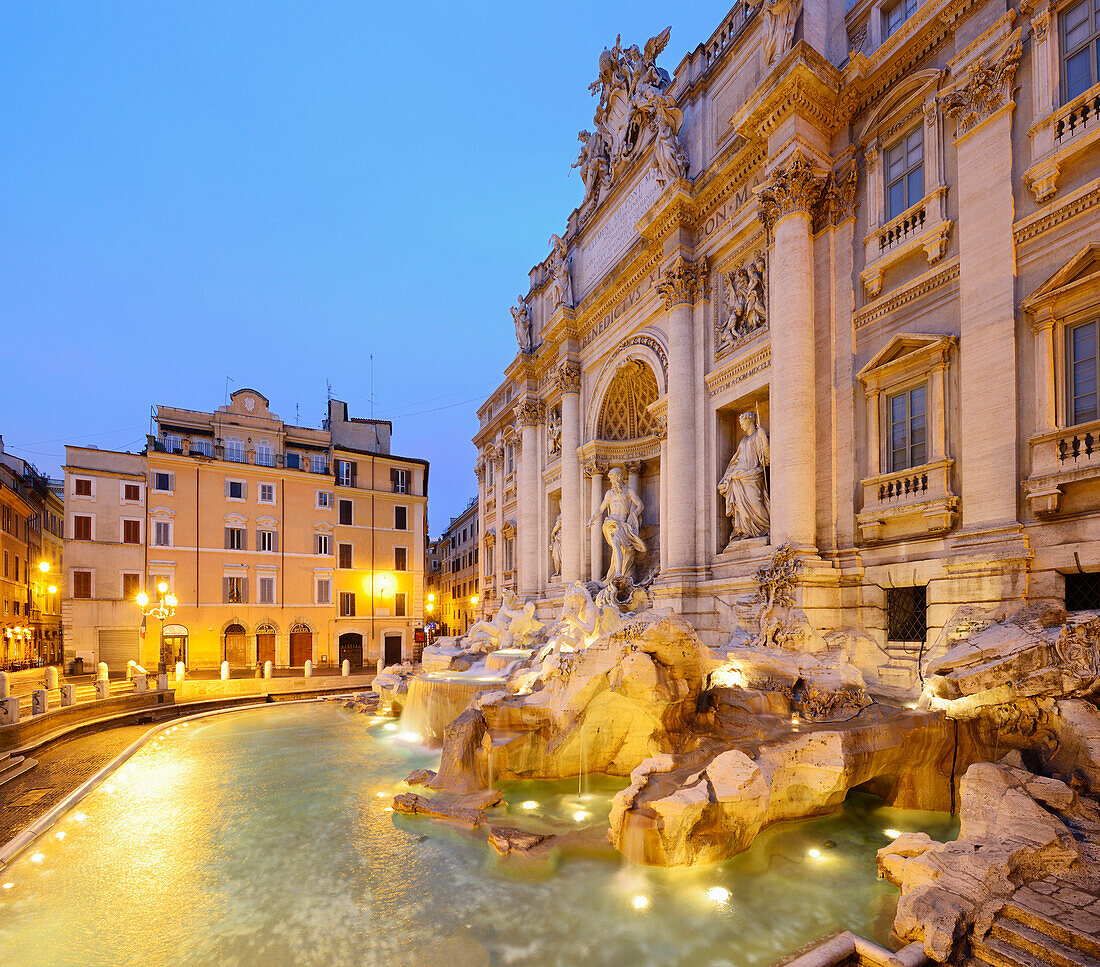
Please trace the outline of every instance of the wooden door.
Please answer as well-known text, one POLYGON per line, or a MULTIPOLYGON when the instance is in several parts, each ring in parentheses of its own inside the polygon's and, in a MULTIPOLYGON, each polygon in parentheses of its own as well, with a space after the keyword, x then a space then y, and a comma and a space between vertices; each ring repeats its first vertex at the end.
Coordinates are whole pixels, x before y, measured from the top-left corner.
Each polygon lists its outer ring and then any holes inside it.
POLYGON ((247 640, 243 629, 234 631, 228 631, 225 636, 225 659, 231 667, 239 667, 249 664, 247 653, 247 640))
POLYGON ((257 634, 256 638, 257 648, 257 662, 261 664, 267 661, 271 661, 274 665, 276 658, 276 636, 274 632, 262 632, 257 634))
POLYGON ((363 654, 362 635, 357 633, 345 633, 339 637, 339 659, 341 666, 344 660, 348 660, 351 668, 361 668, 363 664, 363 654))
POLYGON ((290 662, 292 666, 304 666, 305 660, 312 660, 313 654, 313 632, 305 632, 293 631, 290 635, 290 662))
POLYGON ((401 635, 386 634, 384 638, 384 665, 387 666, 401 664, 401 635))

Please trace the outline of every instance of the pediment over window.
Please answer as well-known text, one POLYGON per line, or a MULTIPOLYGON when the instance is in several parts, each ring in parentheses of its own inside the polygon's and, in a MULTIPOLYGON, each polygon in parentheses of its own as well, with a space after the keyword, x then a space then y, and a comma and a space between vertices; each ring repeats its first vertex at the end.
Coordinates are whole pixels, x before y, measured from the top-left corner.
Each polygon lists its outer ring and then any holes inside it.
POLYGON ((505 538, 513 538, 516 532, 516 525, 514 521, 510 520, 506 520, 502 527, 502 533, 505 538))
POLYGON ((956 342, 956 337, 952 335, 932 334, 897 334, 857 373, 858 377, 863 383, 870 385, 900 370, 923 364, 936 357, 945 358, 956 342))
POLYGON ((496 533, 494 528, 489 528, 483 533, 482 542, 487 546, 491 546, 495 543, 496 537, 496 533))
POLYGON ((1024 310, 1033 316, 1064 317, 1074 312, 1094 307, 1100 302, 1100 243, 1092 243, 1079 252, 1023 302, 1024 310))

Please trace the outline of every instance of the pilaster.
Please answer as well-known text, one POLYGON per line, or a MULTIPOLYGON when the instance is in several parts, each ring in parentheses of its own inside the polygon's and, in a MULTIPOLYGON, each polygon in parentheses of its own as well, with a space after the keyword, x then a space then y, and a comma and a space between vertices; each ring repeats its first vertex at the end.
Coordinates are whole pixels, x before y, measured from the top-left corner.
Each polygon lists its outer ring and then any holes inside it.
POLYGON ((580 422, 580 366, 575 360, 567 359, 561 363, 554 376, 555 383, 561 393, 562 443, 561 466, 562 560, 562 581, 568 585, 581 579, 583 520, 581 510, 581 475, 578 451, 581 433, 580 422))

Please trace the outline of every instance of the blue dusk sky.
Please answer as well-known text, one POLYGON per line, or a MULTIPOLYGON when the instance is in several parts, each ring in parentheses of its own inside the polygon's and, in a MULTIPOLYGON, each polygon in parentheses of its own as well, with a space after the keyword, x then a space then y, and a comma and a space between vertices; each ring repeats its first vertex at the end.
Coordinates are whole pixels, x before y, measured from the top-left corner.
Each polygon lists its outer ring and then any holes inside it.
POLYGON ((223 403, 227 385, 261 390, 283 420, 318 426, 325 413, 326 379, 354 416, 371 416, 370 357, 373 353, 374 416, 394 421, 393 451, 431 461, 429 528, 434 537, 474 494, 476 407, 497 384, 516 350, 510 306, 583 194, 574 161, 579 129, 591 126, 598 55, 621 31, 624 43, 642 43, 671 22, 671 42, 658 63, 670 71, 719 25, 729 3, 608 2, 376 4, 371 2, 7 0, 0 6, 0 311, 5 339, 0 381, 0 427, 7 449, 57 476, 67 443, 140 451, 154 403, 210 410, 223 403))

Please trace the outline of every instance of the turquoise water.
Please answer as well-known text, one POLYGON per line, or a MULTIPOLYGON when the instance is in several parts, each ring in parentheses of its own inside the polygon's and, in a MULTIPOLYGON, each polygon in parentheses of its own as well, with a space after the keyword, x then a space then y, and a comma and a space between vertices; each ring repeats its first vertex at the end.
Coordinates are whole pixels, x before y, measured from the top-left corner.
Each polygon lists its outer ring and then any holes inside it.
POLYGON ((576 783, 518 783, 506 789, 506 806, 491 812, 494 822, 552 831, 581 830, 578 846, 529 867, 498 861, 479 834, 386 810, 410 769, 433 766, 439 755, 404 744, 393 726, 328 704, 310 703, 213 716, 181 725, 147 745, 0 874, 0 897, 0 947, 5 967, 204 965, 267 967, 323 965, 493 967, 748 967, 766 965, 831 928, 846 928, 886 941, 897 892, 875 876, 874 852, 889 840, 883 829, 925 830, 935 837, 954 837, 958 827, 947 815, 879 809, 870 797, 853 797, 839 816, 773 828, 734 861, 692 872, 630 868, 600 842, 611 797, 623 781, 593 777, 579 791, 576 783))

